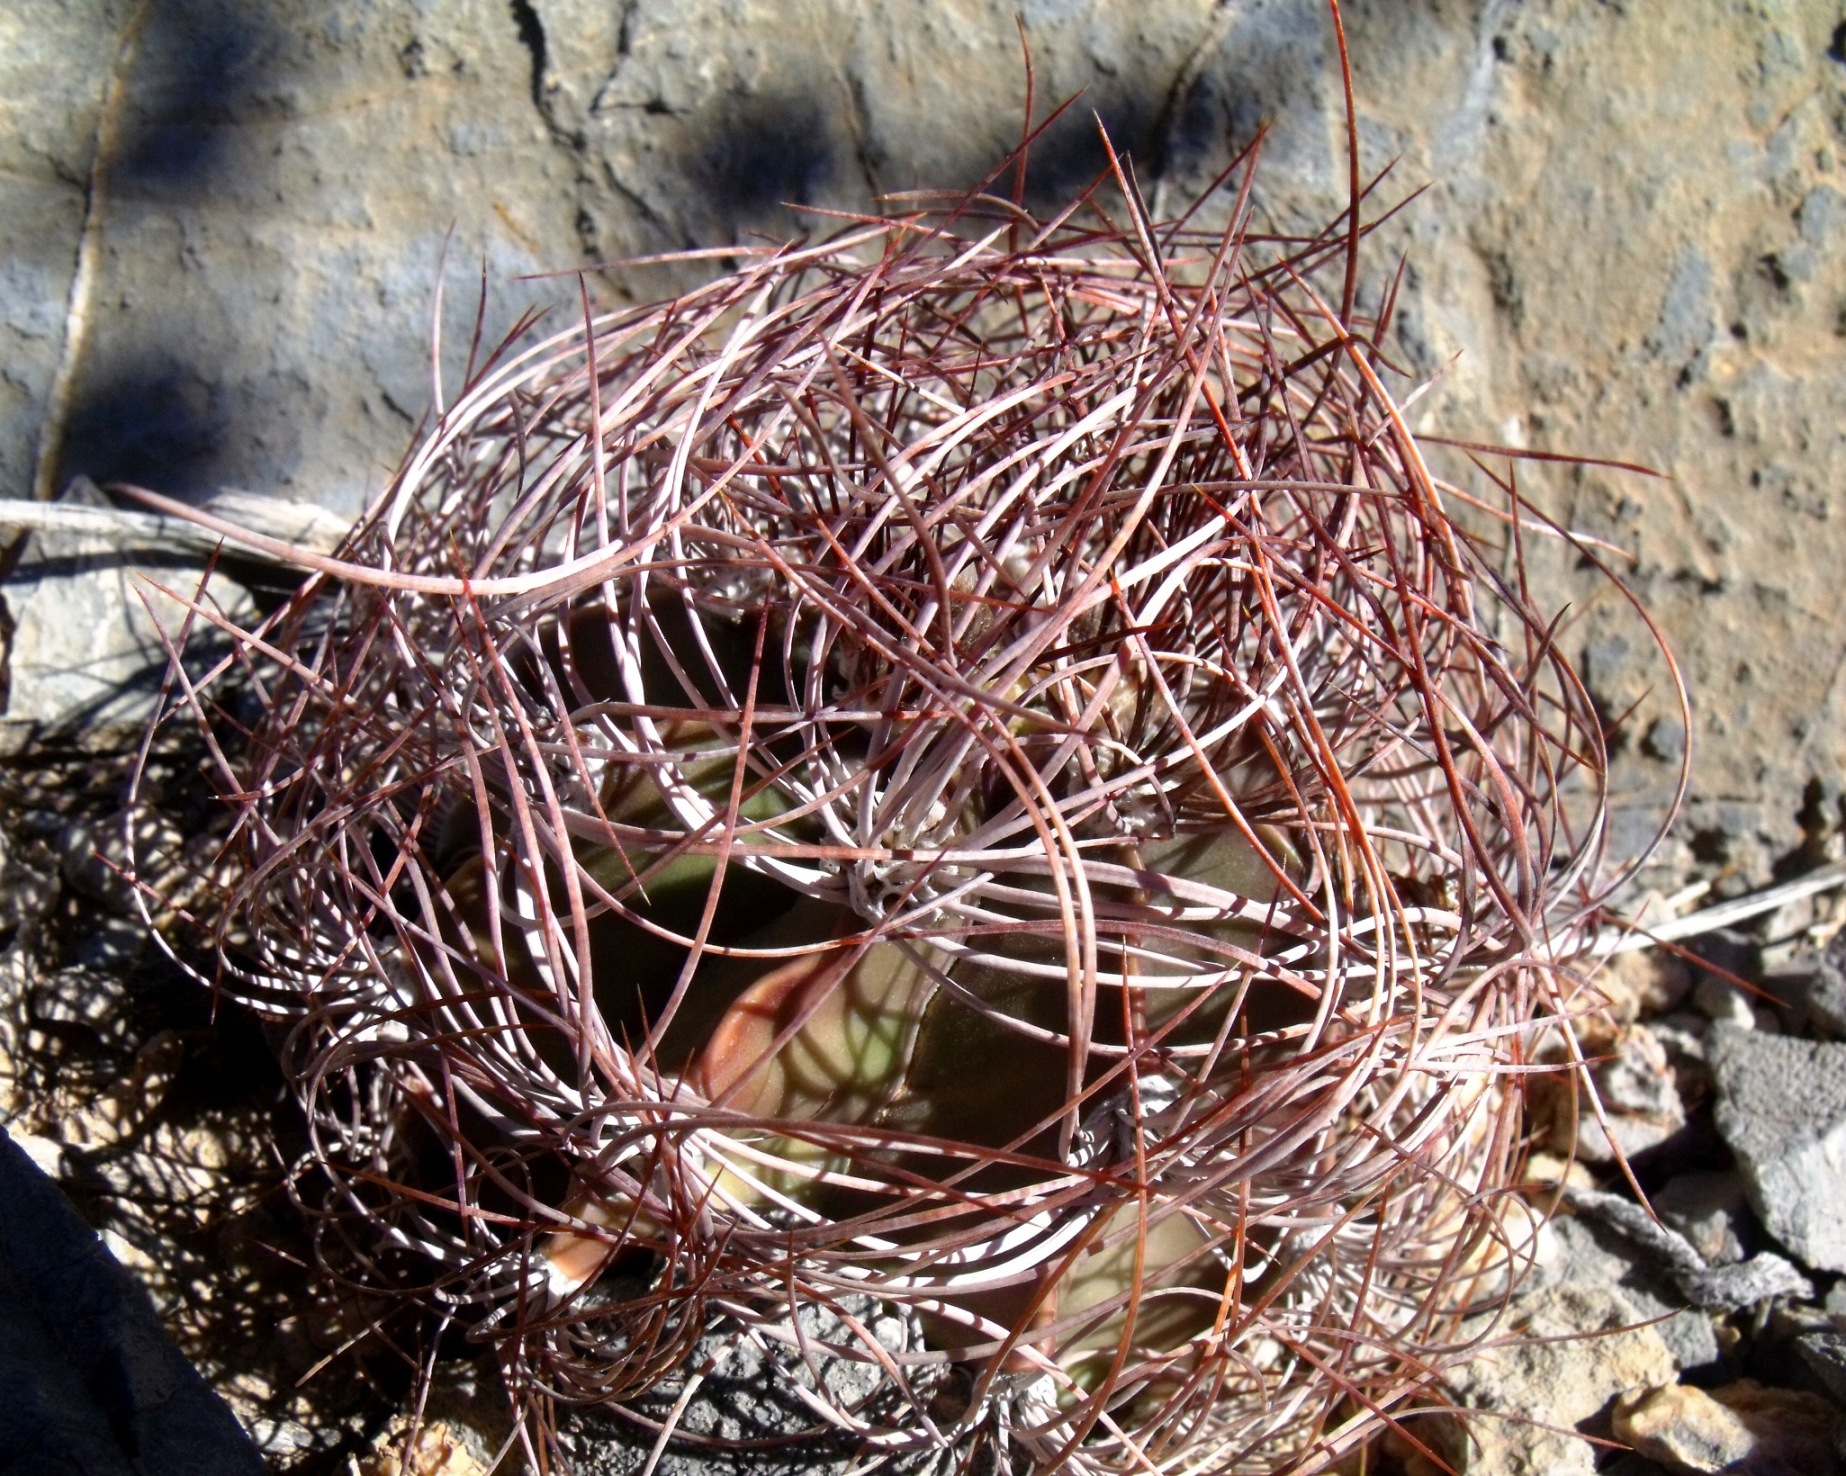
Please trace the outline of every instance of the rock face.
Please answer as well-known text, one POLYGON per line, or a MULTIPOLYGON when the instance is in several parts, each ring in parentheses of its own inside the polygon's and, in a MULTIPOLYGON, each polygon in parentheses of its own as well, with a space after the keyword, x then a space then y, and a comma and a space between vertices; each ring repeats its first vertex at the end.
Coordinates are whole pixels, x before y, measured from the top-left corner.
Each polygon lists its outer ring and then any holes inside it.
MULTIPOLYGON (((381 6, 301 0, 18 0, 0 13, 0 490, 23 496, 80 472, 196 495, 227 483, 354 508, 381 486, 431 399, 430 303, 446 241, 451 271, 439 356, 451 391, 466 365, 477 265, 494 280, 489 337, 535 297, 575 311, 575 282, 514 283, 514 275, 822 225, 783 201, 861 208, 879 191, 978 183, 1019 133, 1023 92, 1016 9, 1032 42, 1038 109, 1085 90, 1036 147, 1029 196, 1059 202, 1102 163, 1094 110, 1163 208, 1205 185, 1265 120, 1264 220, 1320 225, 1344 200, 1341 100, 1323 0, 958 0, 894 7, 835 0, 432 0, 381 6)), ((1763 878, 1771 858, 1839 827, 1846 707, 1834 586, 1846 547, 1846 361, 1839 340, 1846 292, 1846 50, 1835 0, 1691 0, 1666 7, 1573 0, 1348 0, 1366 170, 1399 161, 1383 195, 1434 187, 1383 233, 1380 272, 1408 247, 1394 352, 1414 380, 1443 370, 1417 415, 1458 435, 1650 463, 1670 479, 1525 463, 1519 484, 1548 514, 1636 551, 1629 575, 1684 659, 1697 698, 1700 763, 1678 866, 1716 869, 1727 886, 1763 878)), ((1542 539, 1534 551, 1542 596, 1582 612, 1564 636, 1610 714, 1643 704, 1618 734, 1625 846, 1647 831, 1687 741, 1640 626, 1542 539)), ((592 275, 603 296, 654 295, 707 269, 623 266, 592 275)))
POLYGON ((1744 1173, 1751 1203, 1766 1229, 1810 1268, 1846 1272, 1846 1046, 1718 1027, 1711 1036, 1710 1056, 1719 1092, 1715 1121, 1744 1173))
POLYGON ((86 1476, 261 1476, 264 1464, 229 1412, 164 1336, 145 1291, 109 1254, 60 1193, 12 1140, 0 1132, 0 1388, 0 1470, 55 1472, 86 1476))

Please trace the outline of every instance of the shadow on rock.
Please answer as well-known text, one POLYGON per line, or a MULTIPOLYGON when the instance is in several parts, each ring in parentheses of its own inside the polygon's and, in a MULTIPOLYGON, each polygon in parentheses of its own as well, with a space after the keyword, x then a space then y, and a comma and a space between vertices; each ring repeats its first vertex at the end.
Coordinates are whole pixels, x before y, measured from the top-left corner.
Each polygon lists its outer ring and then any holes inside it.
POLYGON ((124 198, 147 197, 171 204, 195 204, 221 191, 234 164, 229 148, 230 127, 251 105, 281 107, 275 96, 289 39, 274 23, 263 6, 223 0, 149 0, 152 6, 131 73, 123 140, 111 170, 112 193, 124 198))

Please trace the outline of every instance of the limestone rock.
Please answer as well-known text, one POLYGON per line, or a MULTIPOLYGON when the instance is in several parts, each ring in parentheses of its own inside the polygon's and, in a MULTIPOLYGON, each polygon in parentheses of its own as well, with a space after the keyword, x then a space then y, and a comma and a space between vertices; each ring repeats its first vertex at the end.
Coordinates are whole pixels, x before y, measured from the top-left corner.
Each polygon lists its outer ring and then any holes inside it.
POLYGON ((1846 1046, 1718 1027, 1708 1045, 1718 1087, 1717 1124, 1745 1176, 1751 1203, 1766 1229, 1805 1264, 1816 1269, 1846 1272, 1846 1046))
POLYGON ((1655 1327, 1636 1326, 1632 1308, 1619 1294, 1574 1281, 1539 1295, 1526 1325, 1534 1341, 1513 1340, 1484 1352, 1459 1368, 1451 1383, 1467 1410, 1444 1450, 1457 1470, 1471 1476, 1517 1476, 1542 1470, 1549 1476, 1591 1476, 1595 1469, 1595 1447, 1567 1431, 1600 1412, 1623 1391, 1667 1382, 1676 1363, 1655 1327), (1537 1341, 1543 1339, 1591 1338, 1595 1341, 1537 1341))
POLYGON ((1630 1392, 1617 1401, 1613 1418, 1614 1433, 1641 1454, 1676 1471, 1698 1473, 1730 1472, 1742 1476, 1825 1476, 1836 1469, 1828 1438, 1834 1415, 1826 1401, 1814 1395, 1764 1387, 1746 1380, 1709 1392, 1685 1384, 1630 1392))

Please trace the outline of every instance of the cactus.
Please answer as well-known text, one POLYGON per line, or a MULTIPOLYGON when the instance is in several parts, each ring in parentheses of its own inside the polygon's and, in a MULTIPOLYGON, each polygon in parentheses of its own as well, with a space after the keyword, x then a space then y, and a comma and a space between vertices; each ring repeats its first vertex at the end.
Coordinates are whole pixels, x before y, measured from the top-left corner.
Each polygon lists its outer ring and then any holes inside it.
POLYGON ((1503 1295, 1521 1254, 1501 1212, 1517 1181, 1524 1042, 1559 1003, 1555 977, 1602 898, 1602 725, 1517 573, 1530 512, 1506 481, 1485 498, 1435 478, 1386 385, 1386 318, 1355 306, 1360 216, 1308 238, 1259 237, 1243 189, 1222 232, 1151 219, 1120 166, 1054 222, 982 193, 771 252, 674 301, 607 313, 484 362, 334 556, 299 554, 314 576, 217 670, 176 684, 162 719, 229 733, 220 694, 250 674, 262 717, 214 749, 235 817, 212 935, 220 983, 295 1023, 288 1064, 310 1123, 321 1214, 382 1278, 495 1344, 537 1462, 556 1400, 636 1397, 670 1370, 715 1319, 790 1338, 802 1307, 884 1302, 913 1330, 900 1360, 866 1333, 829 1349, 880 1372, 880 1398, 827 1409, 826 1425, 895 1460, 987 1440, 1021 1461, 1079 1471, 1310 1469, 1336 1461, 1464 1348, 1462 1313, 1503 1295), (939 1397, 958 1368, 973 1391, 956 1412, 939 1397), (1463 495, 1484 511, 1471 534, 1446 509, 1463 495))

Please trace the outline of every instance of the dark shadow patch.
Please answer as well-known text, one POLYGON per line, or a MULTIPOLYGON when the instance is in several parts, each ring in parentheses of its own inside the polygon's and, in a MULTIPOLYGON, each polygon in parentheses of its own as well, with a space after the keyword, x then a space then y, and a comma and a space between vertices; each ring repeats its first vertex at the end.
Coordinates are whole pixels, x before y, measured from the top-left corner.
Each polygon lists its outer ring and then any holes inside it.
POLYGON ((110 171, 112 191, 124 198, 147 197, 178 203, 193 203, 219 192, 226 182, 233 128, 254 114, 288 111, 277 95, 276 83, 290 39, 272 22, 265 6, 225 0, 155 0, 129 76, 122 143, 110 171))
MULTIPOLYGON (((1111 98, 1101 98, 1092 91, 1078 96, 1068 109, 1032 144, 1028 152, 1025 204, 1040 217, 1057 213, 1109 167, 1110 148, 1145 191, 1151 191, 1161 162, 1165 101, 1152 92, 1128 91, 1111 98)), ((1010 171, 993 187, 1002 191, 1010 187, 1010 171)))
POLYGON ((220 453, 227 430, 217 388, 210 379, 175 359, 149 356, 119 364, 88 367, 80 374, 66 436, 58 486, 81 473, 100 485, 115 481, 129 481, 178 496, 201 495, 215 489, 220 453))
POLYGON ((1158 170, 1181 186, 1202 187, 1268 124, 1271 129, 1262 167, 1286 177, 1323 168, 1327 155, 1325 109, 1336 100, 1328 94, 1331 35, 1323 6, 1308 5, 1285 11, 1256 11, 1233 24, 1195 75, 1172 100, 1158 170))
POLYGON ((684 181, 699 198, 705 215, 734 238, 775 225, 787 228, 789 204, 839 204, 843 182, 838 177, 846 157, 836 137, 841 121, 810 96, 788 93, 762 93, 733 97, 712 113, 683 167, 684 181))
MULTIPOLYGON (((88 1224, 111 1230, 144 1256, 142 1278, 161 1292, 163 1330, 193 1362, 212 1369, 222 1386, 228 1370, 250 1374, 259 1424, 278 1431, 265 1448, 295 1476, 344 1476, 392 1411, 402 1407, 409 1379, 397 1357, 373 1341, 323 1379, 302 1377, 382 1308, 313 1278, 313 1233, 291 1203, 283 1165, 297 1160, 308 1142, 304 1125, 275 1061, 282 1034, 237 1004, 203 987, 150 941, 144 924, 59 862, 45 839, 74 824, 100 839, 118 832, 127 758, 84 747, 43 747, 0 767, 0 815, 11 853, 48 881, 13 943, 32 959, 33 988, 10 1008, 45 1041, 22 1061, 22 1088, 33 1102, 82 1103, 86 1110, 151 1051, 161 1052, 169 1085, 131 1110, 148 1114, 137 1128, 64 1147, 59 1185, 88 1224), (293 1449, 280 1438, 306 1398, 316 1449, 293 1449)), ((149 792, 178 834, 223 833, 225 807, 196 781, 210 760, 196 736, 171 731, 150 757, 149 792)), ((193 1449, 180 1454, 147 1443, 137 1471, 229 1470, 193 1449)), ((169 935, 196 967, 212 968, 201 937, 181 928, 169 935)))

